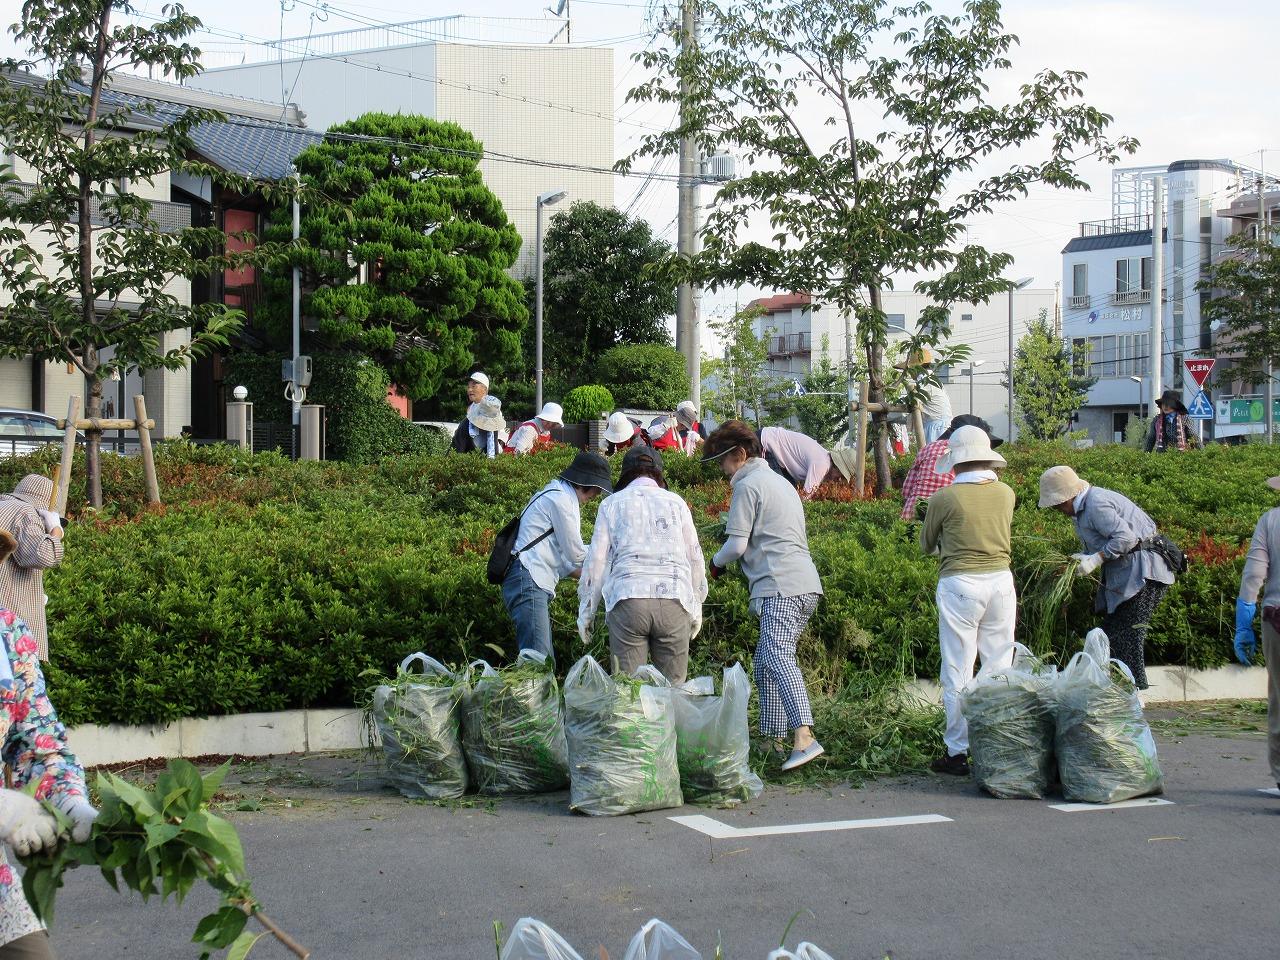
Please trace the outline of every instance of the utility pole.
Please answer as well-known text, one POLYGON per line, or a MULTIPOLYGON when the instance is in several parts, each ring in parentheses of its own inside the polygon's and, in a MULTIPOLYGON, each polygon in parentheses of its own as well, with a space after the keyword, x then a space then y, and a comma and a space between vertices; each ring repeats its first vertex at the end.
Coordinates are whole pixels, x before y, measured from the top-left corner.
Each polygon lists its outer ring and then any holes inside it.
POLYGON ((1152 253, 1153 273, 1151 337, 1151 398, 1154 405, 1163 393, 1163 350, 1162 327, 1163 295, 1163 231, 1164 209, 1163 180, 1156 175, 1153 179, 1152 208, 1152 253))
MULTIPOLYGON (((680 119, 682 132, 679 151, 679 185, 677 254, 684 259, 691 259, 696 251, 697 180, 697 140, 691 127, 692 119, 687 103, 692 94, 689 63, 697 49, 695 0, 681 0, 681 55, 684 60, 680 80, 680 119)), ((694 284, 686 282, 679 285, 677 293, 676 332, 676 347, 684 354, 690 383, 691 399, 698 403, 700 365, 694 284)))
MULTIPOLYGON (((292 381, 290 388, 292 431, 292 451, 294 459, 298 459, 301 448, 301 410, 304 394, 298 385, 301 344, 301 325, 300 308, 301 298, 300 267, 295 264, 292 271, 292 381)), ((295 170, 292 204, 292 236, 296 248, 300 238, 300 194, 301 184, 300 177, 295 170)))
MULTIPOLYGON (((1266 378, 1265 401, 1266 408, 1265 419, 1265 432, 1267 443, 1272 444, 1274 440, 1274 413, 1273 408, 1274 396, 1273 365, 1269 352, 1265 368, 1266 378)), ((1258 183, 1258 209, 1259 215, 1258 236, 1259 242, 1270 242, 1270 232, 1265 201, 1265 154, 1264 152, 1258 183)), ((1265 322, 1269 325, 1270 318, 1266 318, 1265 322)), ((1261 261, 1261 250, 1259 257, 1261 261)))

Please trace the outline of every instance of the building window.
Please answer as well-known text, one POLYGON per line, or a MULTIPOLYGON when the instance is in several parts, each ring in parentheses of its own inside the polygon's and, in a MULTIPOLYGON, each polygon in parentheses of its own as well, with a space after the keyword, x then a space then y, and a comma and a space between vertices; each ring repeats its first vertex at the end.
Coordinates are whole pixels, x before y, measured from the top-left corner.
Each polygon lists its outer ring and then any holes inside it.
POLYGON ((962 313, 960 317, 961 322, 972 322, 974 317, 973 313, 962 313))
POLYGON ((1084 376, 1088 373, 1090 362, 1090 340, 1086 338, 1073 338, 1071 342, 1071 350, 1073 374, 1077 376, 1084 376))
POLYGON ((906 332, 905 314, 886 314, 886 321, 888 329, 891 331, 906 332))
POLYGON ((1078 263, 1073 265, 1072 270, 1072 295, 1078 297, 1084 296, 1088 294, 1087 274, 1087 263, 1078 263))
POLYGON ((1122 378, 1145 375, 1149 369, 1149 334, 1104 335, 1087 338, 1073 338, 1071 348, 1074 374, 1079 376, 1087 375, 1098 378, 1122 378))
POLYGON ((1116 259, 1116 293, 1130 293, 1151 289, 1152 258, 1148 257, 1135 258, 1116 259))

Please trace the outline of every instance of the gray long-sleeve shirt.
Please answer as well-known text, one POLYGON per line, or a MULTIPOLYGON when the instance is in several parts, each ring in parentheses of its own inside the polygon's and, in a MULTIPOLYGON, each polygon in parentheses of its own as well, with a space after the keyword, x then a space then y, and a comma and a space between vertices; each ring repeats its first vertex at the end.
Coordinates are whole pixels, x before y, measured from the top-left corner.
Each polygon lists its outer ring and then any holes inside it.
POLYGON ((1268 512, 1261 517, 1256 526, 1243 570, 1239 598, 1248 602, 1255 602, 1261 590, 1263 607, 1280 606, 1280 562, 1273 562, 1273 558, 1280 560, 1280 507, 1268 512))
POLYGON ((1087 553, 1102 553, 1104 560, 1101 584, 1095 606, 1100 611, 1113 612, 1122 603, 1138 594, 1148 580, 1171 585, 1175 579, 1162 557, 1150 550, 1136 550, 1137 543, 1158 533, 1156 523, 1140 508, 1118 492, 1091 486, 1084 495, 1083 505, 1074 518, 1075 529, 1087 553))

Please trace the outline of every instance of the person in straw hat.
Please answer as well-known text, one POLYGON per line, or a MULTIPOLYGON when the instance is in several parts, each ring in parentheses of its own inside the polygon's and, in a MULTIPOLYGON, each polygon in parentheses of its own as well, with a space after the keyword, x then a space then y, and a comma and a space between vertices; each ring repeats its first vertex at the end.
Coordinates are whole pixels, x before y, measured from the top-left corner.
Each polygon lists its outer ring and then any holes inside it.
POLYGON ((1145 672, 1144 645, 1153 612, 1176 577, 1162 555, 1150 546, 1159 533, 1155 522, 1137 505, 1117 492, 1087 484, 1068 466, 1058 465, 1045 470, 1039 481, 1039 506, 1043 509, 1054 509, 1071 518, 1085 551, 1074 555, 1080 575, 1088 575, 1101 568, 1102 575, 1094 610, 1105 613, 1101 626, 1110 641, 1113 656, 1128 666, 1139 690, 1149 687, 1145 672))
POLYGON ((1010 567, 1012 518, 1015 502, 1015 492, 998 478, 996 471, 1006 465, 1003 457, 994 451, 988 433, 978 426, 965 425, 951 433, 946 452, 935 467, 938 473, 954 472, 954 481, 927 500, 919 542, 925 553, 941 558, 936 597, 941 658, 941 682, 946 719, 945 750, 930 766, 935 772, 961 776, 969 774, 967 724, 959 708, 960 691, 973 679, 976 660, 980 658, 984 667, 1012 663, 1016 611, 1016 592, 1010 567))
POLYGON ((551 427, 563 427, 563 409, 558 403, 548 402, 543 407, 539 414, 530 420, 523 422, 511 436, 505 447, 506 452, 521 455, 542 451, 552 446, 551 427))
MULTIPOLYGON (((1280 508, 1275 508, 1264 514, 1257 523, 1243 570, 1236 610, 1235 652, 1241 664, 1250 665, 1257 653, 1258 643, 1253 625, 1260 590, 1262 594, 1262 644, 1268 676, 1268 744, 1270 775, 1280 789, 1280 508)), ((1271 489, 1280 491, 1280 475, 1265 481, 1271 489)))
POLYGON ((514 623, 518 648, 538 651, 554 661, 549 607, 559 581, 568 576, 579 577, 586 551, 581 532, 581 506, 600 494, 610 494, 613 489, 608 462, 598 453, 581 451, 561 474, 531 498, 521 515, 512 561, 502 587, 503 601, 514 623))
MULTIPOLYGON (((484 441, 479 431, 469 417, 464 417, 456 429, 450 446, 455 452, 464 453, 485 449, 484 441)), ((478 370, 468 375, 465 388, 468 404, 468 412, 485 399, 489 392, 490 381, 487 375, 478 370)))
POLYGON ((60 564, 64 556, 63 531, 60 517, 50 509, 54 493, 53 481, 43 475, 29 474, 20 481, 11 494, 0 496, 0 529, 9 532, 17 542, 12 556, 0 563, 0 607, 8 609, 26 622, 36 643, 39 659, 48 660, 48 637, 45 608, 46 598, 43 582, 43 571, 60 564))
POLYGON ((499 398, 488 393, 480 400, 471 404, 468 409, 465 423, 459 425, 459 430, 455 437, 454 449, 460 452, 479 452, 489 458, 494 458, 503 447, 506 438, 505 433, 506 425, 499 398), (460 434, 465 438, 460 445, 457 439, 460 434))

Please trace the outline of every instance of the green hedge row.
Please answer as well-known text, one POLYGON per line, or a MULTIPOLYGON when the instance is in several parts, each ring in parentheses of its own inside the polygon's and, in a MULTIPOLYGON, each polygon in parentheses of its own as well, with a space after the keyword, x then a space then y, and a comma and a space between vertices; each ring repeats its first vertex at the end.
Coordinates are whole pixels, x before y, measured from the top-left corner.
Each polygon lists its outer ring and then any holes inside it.
MULTIPOLYGON (((68 530, 66 561, 48 576, 53 658, 48 671, 56 702, 66 722, 155 722, 196 715, 353 703, 364 684, 362 670, 388 670, 404 654, 421 648, 447 661, 512 654, 514 638, 497 589, 486 583, 483 569, 494 531, 570 459, 571 451, 489 461, 470 456, 398 458, 372 465, 292 463, 276 455, 247 456, 231 449, 171 445, 157 457, 166 507, 147 511, 137 462, 107 456, 104 483, 111 507, 95 518, 80 517, 68 530)), ((1077 549, 1068 519, 1035 508, 1036 477, 1049 464, 1069 461, 1089 480, 1124 491, 1143 504, 1197 561, 1159 608, 1151 645, 1151 661, 1209 668, 1226 662, 1242 554, 1257 518, 1277 501, 1262 480, 1279 471, 1275 452, 1251 446, 1160 457, 1117 447, 1086 452, 1047 447, 1010 451, 1009 479, 1020 495, 1015 520, 1015 572, 1024 601, 1023 636, 1065 658, 1091 623, 1092 584, 1080 582, 1066 608, 1044 612, 1036 604, 1056 576, 1062 556, 1077 549)), ((931 675, 937 670, 934 560, 921 556, 895 497, 877 502, 817 501, 807 506, 811 541, 827 594, 800 649, 813 683, 828 692, 840 689, 853 671, 931 675)), ((694 660, 702 664, 748 656, 756 638, 744 582, 733 575, 713 583, 694 660)), ((677 454, 667 459, 669 482, 689 500, 708 552, 713 551, 729 488, 713 469, 677 454)), ((580 656, 573 584, 560 589, 551 614, 561 667, 580 656)), ((0 461, 0 486, 7 489, 24 470, 49 468, 49 460, 0 461)), ((79 515, 83 501, 82 469, 77 467, 70 512, 79 515)))

